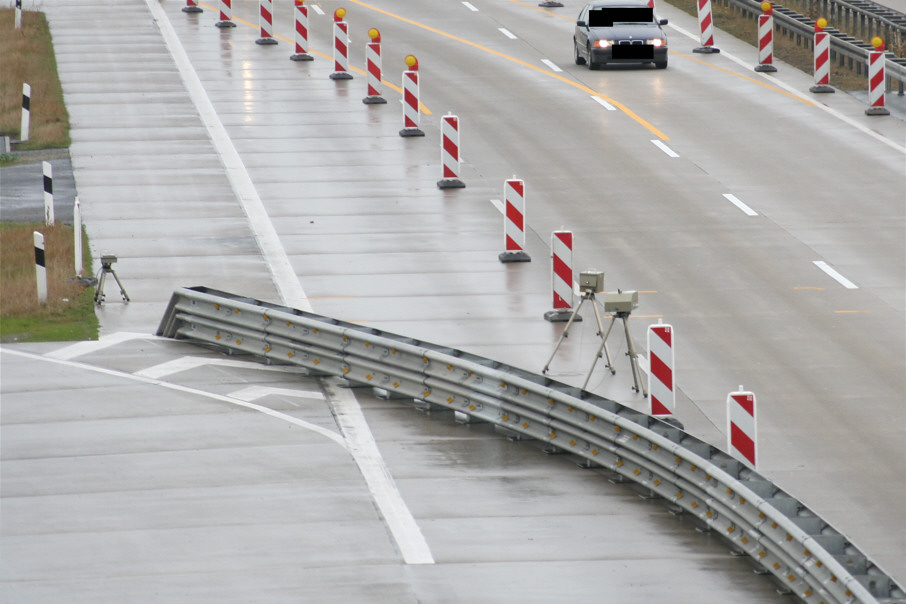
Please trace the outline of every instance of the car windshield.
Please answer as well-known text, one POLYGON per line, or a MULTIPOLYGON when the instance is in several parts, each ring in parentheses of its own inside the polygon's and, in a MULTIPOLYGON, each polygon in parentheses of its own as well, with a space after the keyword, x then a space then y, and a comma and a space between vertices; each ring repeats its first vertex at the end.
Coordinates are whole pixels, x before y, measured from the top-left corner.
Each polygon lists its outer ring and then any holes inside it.
POLYGON ((650 24, 654 23, 653 9, 646 7, 609 7, 605 8, 593 9, 589 11, 588 27, 612 27, 617 23, 650 24))

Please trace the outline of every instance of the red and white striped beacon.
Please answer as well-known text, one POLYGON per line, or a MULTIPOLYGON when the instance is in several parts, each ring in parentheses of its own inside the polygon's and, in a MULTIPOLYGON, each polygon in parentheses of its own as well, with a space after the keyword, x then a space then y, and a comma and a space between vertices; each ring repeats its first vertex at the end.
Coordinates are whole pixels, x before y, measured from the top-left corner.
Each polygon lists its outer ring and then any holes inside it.
MULTIPOLYGON (((553 310, 547 311, 544 315, 545 320, 552 322, 561 322, 569 320, 573 312, 574 294, 573 283, 574 279, 573 258, 573 245, 574 237, 572 231, 559 230, 552 232, 551 241, 553 310)), ((581 321, 581 316, 577 314, 573 322, 581 321)))
POLYGON ((717 53, 721 51, 714 46, 713 29, 713 16, 711 0, 698 0, 697 5, 700 30, 700 40, 701 46, 693 49, 693 53, 702 53, 706 54, 717 53))
POLYGON ((759 64, 753 69, 757 72, 776 72, 777 68, 772 64, 773 58, 773 32, 774 28, 773 19, 773 5, 769 1, 764 1, 761 5, 763 12, 758 18, 759 64))
POLYGON ((885 46, 882 38, 875 36, 871 41, 874 50, 869 52, 868 65, 869 107, 865 110, 865 114, 870 116, 883 115, 890 115, 889 111, 885 106, 885 89, 886 85, 885 62, 885 46))
POLYGON ((460 167, 460 139, 459 132, 460 124, 458 116, 449 113, 441 118, 441 145, 442 179, 436 183, 439 189, 458 188, 464 188, 465 184, 459 179, 460 167))
POLYGON ((385 104, 388 102, 381 96, 382 88, 381 37, 379 30, 375 28, 371 28, 368 32, 371 42, 366 44, 366 50, 365 54, 366 58, 367 96, 363 99, 363 103, 368 104, 385 104))
POLYGON ((398 132, 401 137, 420 137, 426 134, 419 128, 420 112, 419 89, 419 65, 416 57, 410 54, 405 57, 404 61, 409 70, 403 72, 402 82, 403 96, 403 114, 404 128, 398 132))
POLYGON ((294 38, 295 46, 295 53, 289 57, 294 61, 312 61, 313 57, 308 52, 308 32, 309 26, 308 9, 304 4, 304 0, 295 0, 295 34, 294 38))
POLYGON ((198 5, 197 0, 186 0, 186 6, 182 8, 182 12, 189 13, 200 13, 204 10, 198 5))
POLYGON ((647 343, 649 354, 648 386, 650 405, 650 414, 654 416, 668 416, 673 414, 675 409, 675 391, 674 370, 675 364, 674 341, 674 331, 671 325, 662 323, 659 319, 658 324, 649 326, 647 336, 647 343))
POLYGON ((505 181, 504 190, 504 229, 505 251, 499 254, 499 260, 504 263, 515 262, 526 262, 531 260, 530 256, 524 251, 525 239, 525 185, 524 181, 515 177, 505 181))
POLYGON ((273 0, 259 0, 259 24, 260 36, 255 42, 260 45, 276 45, 277 41, 273 36, 273 0))
POLYGON ((729 393, 727 399, 727 425, 728 447, 729 452, 732 456, 745 462, 753 468, 757 467, 757 429, 756 398, 754 393, 744 390, 741 384, 737 391, 729 393))
POLYGON ((346 10, 341 7, 334 12, 334 50, 333 55, 335 66, 335 71, 329 77, 333 80, 347 80, 353 77, 347 70, 348 64, 348 48, 349 44, 348 29, 348 25, 343 19, 346 14, 346 10))
POLYGON ((236 23, 231 20, 231 0, 219 0, 219 21, 214 25, 219 28, 231 28, 236 27, 236 23))
POLYGON ((814 37, 814 79, 815 83, 809 90, 814 93, 834 93, 835 89, 829 85, 830 65, 830 36, 824 29, 828 23, 826 19, 822 17, 817 20, 814 27, 815 32, 814 37))

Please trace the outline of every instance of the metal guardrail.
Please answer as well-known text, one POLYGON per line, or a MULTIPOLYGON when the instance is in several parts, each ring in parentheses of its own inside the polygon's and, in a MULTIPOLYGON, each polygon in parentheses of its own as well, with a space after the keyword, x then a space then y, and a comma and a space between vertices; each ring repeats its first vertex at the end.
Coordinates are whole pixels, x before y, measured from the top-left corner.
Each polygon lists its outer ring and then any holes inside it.
MULTIPOLYGON (((845 58, 851 67, 855 65, 867 65, 868 53, 874 48, 869 44, 832 27, 828 27, 824 30, 830 34, 831 59, 842 63, 845 58)), ((815 21, 781 5, 774 5, 775 26, 780 30, 790 32, 812 43, 815 21)), ((889 88, 891 80, 897 80, 900 94, 906 81, 906 58, 900 58, 888 51, 885 55, 885 68, 889 88)), ((732 5, 753 16, 762 14, 761 0, 723 0, 724 4, 732 5)), ((854 10, 855 6, 836 0, 832 0, 840 4, 847 4, 846 9, 854 10)))
POLYGON ((759 573, 771 575, 782 588, 807 603, 905 603, 906 593, 851 542, 795 498, 726 453, 671 424, 633 410, 618 403, 535 374, 454 349, 433 345, 374 329, 202 287, 176 289, 158 329, 158 335, 195 341, 274 362, 305 368, 312 375, 338 376, 355 386, 373 387, 378 395, 411 398, 419 404, 446 408, 467 419, 489 422, 506 435, 516 438, 533 438, 559 450, 583 458, 585 466, 606 468, 620 481, 633 482, 647 494, 664 498, 674 510, 690 514, 697 522, 725 538, 735 552, 749 555, 759 573))

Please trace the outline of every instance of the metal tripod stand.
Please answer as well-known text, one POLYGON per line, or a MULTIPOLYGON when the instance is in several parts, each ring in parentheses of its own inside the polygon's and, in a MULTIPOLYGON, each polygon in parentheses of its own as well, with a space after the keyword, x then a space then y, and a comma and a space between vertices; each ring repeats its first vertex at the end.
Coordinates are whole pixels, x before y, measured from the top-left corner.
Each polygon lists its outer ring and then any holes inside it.
POLYGON ((112 274, 120 290, 124 302, 128 302, 131 300, 112 266, 117 260, 116 256, 108 254, 104 254, 101 258, 101 268, 94 299, 96 305, 102 305, 105 299, 104 287, 107 274, 112 274))
MULTIPOLYGON (((563 341, 568 336, 570 328, 582 307, 586 301, 591 301, 594 311, 598 327, 597 335, 602 336, 602 341, 601 346, 598 350, 595 362, 600 358, 602 349, 607 358, 607 366, 612 374, 616 373, 610 358, 609 350, 606 345, 606 336, 603 335, 604 331, 603 324, 599 308, 596 300, 594 291, 588 291, 584 291, 580 303, 576 307, 570 317, 551 355, 543 369, 541 374, 546 374, 552 361, 563 341)), ((588 373, 590 378, 591 372, 588 373)))

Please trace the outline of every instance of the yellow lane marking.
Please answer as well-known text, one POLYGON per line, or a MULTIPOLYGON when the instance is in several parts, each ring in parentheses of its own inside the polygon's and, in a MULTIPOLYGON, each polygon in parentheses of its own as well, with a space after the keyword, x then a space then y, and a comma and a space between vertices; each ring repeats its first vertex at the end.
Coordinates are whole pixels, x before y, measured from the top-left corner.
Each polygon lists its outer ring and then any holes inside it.
POLYGON ((870 311, 856 310, 838 310, 834 312, 837 314, 870 314, 870 311))
POLYGON ((812 107, 816 106, 813 102, 790 93, 763 81, 744 75, 737 73, 733 71, 704 61, 691 56, 679 53, 671 50, 670 53, 678 57, 690 60, 756 84, 812 107))
MULTIPOLYGON (((253 28, 258 29, 258 25, 238 17, 231 17, 231 20, 253 28)), ((322 53, 310 47, 307 49, 310 54, 314 54, 329 61, 333 61, 333 57, 322 53)), ((382 83, 396 92, 401 95, 403 91, 400 87, 392 83, 382 79, 382 83)), ((368 75, 365 71, 349 64, 348 69, 362 75, 368 75)), ((273 37, 277 38, 294 45, 295 41, 275 33, 273 37)), ((429 115, 433 114, 424 104, 420 102, 420 107, 422 114, 429 115)), ((212 11, 219 13, 219 9, 204 3, 199 3, 199 5, 212 11)))
POLYGON ((382 14, 439 35, 518 64, 577 88, 592 96, 600 97, 619 109, 663 141, 671 140, 665 134, 624 105, 616 100, 609 98, 586 86, 543 68, 502 53, 468 40, 376 7, 359 0, 348 0, 353 3, 382 14))
POLYGON ((823 287, 807 286, 796 286, 792 289, 797 290, 813 290, 822 291, 826 289, 823 287))

